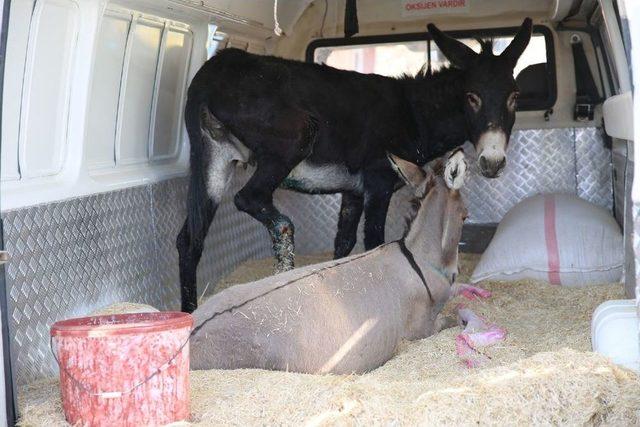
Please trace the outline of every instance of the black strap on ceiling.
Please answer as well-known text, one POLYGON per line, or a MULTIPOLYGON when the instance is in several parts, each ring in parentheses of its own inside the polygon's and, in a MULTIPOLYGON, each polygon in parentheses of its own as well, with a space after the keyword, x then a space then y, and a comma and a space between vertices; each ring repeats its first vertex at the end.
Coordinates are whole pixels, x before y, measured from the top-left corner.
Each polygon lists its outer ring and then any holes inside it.
POLYGON ((430 301, 433 303, 434 301, 432 294, 428 286, 425 278, 420 268, 417 264, 413 255, 406 246, 404 239, 400 239, 398 242, 400 250, 407 260, 410 265, 418 275, 423 283, 428 293, 430 301))
POLYGON ((344 23, 344 29, 345 37, 351 37, 359 32, 359 26, 357 14, 357 7, 356 0, 346 0, 346 5, 344 23))
POLYGON ((574 112, 574 120, 583 122, 593 120, 594 116, 594 107, 602 101, 592 75, 580 36, 576 34, 571 36, 571 43, 573 55, 576 86, 576 98, 574 112))
POLYGON ((432 73, 432 65, 431 60, 432 62, 431 47, 431 39, 428 39, 427 42, 427 75, 431 75, 432 73))

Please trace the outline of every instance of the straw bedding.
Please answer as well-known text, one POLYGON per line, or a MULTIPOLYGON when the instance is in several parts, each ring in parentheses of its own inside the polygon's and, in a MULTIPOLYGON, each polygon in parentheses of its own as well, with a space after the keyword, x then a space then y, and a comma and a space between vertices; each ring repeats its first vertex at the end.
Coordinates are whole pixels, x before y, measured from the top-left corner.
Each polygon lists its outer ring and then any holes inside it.
POLYGON ((91 316, 108 315, 118 314, 123 313, 137 313, 154 312, 158 312, 158 310, 150 305, 136 303, 124 302, 119 303, 115 303, 97 310, 91 313, 91 316))
MULTIPOLYGON (((323 376, 253 370, 225 371, 192 371, 192 423, 199 425, 270 425, 274 424, 341 425, 401 424, 456 425, 631 425, 640 424, 640 380, 636 374, 614 365, 599 355, 590 352, 590 319, 594 308, 602 301, 624 297, 620 284, 597 285, 580 289, 555 287, 531 281, 482 284, 494 294, 489 300, 469 302, 458 297, 445 307, 445 312, 453 314, 456 304, 464 302, 477 312, 508 330, 508 338, 503 342, 484 351, 490 361, 479 369, 466 369, 456 357, 454 339, 461 327, 450 328, 426 339, 402 344, 393 359, 376 370, 361 376, 323 376)), ((65 425, 54 380, 45 380, 23 389, 19 403, 22 414, 21 425, 65 425)), ((271 272, 271 260, 247 262, 219 284, 215 292, 234 283, 257 279, 271 272)), ((466 279, 477 260, 477 256, 463 255, 461 259, 461 280, 466 279)), ((298 265, 320 261, 326 257, 297 257, 298 265)))

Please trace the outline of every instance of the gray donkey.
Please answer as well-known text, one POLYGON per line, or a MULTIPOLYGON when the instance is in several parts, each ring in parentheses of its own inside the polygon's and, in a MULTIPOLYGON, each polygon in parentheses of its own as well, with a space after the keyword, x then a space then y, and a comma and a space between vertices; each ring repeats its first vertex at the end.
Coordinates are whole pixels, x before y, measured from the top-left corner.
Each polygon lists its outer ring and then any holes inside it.
POLYGON ((458 190, 463 183, 467 167, 461 150, 450 155, 445 163, 425 172, 420 166, 390 155, 391 164, 401 178, 413 189, 415 200, 408 230, 403 238, 358 255, 292 270, 254 282, 231 287, 212 297, 193 313, 195 325, 191 340, 191 365, 193 369, 221 369, 255 368, 311 373, 361 373, 374 369, 390 359, 402 339, 414 340, 424 338, 438 331, 441 323, 439 313, 451 295, 453 282, 457 273, 458 248, 463 222, 467 213, 458 190))

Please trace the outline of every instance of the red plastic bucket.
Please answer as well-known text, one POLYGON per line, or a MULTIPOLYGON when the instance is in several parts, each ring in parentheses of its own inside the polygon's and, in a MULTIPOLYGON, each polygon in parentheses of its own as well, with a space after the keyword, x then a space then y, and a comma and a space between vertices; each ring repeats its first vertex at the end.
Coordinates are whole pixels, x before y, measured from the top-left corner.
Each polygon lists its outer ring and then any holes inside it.
POLYGON ((193 320, 189 314, 177 312, 143 313, 110 315, 80 318, 56 322, 51 329, 52 350, 60 368, 60 383, 63 407, 67 421, 73 425, 94 426, 130 426, 159 425, 187 419, 189 415, 189 347, 188 342, 193 320))

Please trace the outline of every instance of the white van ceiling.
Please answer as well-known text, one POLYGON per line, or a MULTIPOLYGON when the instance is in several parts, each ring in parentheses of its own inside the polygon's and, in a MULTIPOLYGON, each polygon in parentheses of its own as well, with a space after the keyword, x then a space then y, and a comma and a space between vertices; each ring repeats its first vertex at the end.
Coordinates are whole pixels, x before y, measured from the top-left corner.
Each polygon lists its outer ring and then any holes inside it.
MULTIPOLYGON (((274 27, 274 0, 261 0, 249 1, 227 0, 168 0, 169 3, 173 3, 190 7, 208 12, 220 19, 230 22, 245 23, 255 27, 261 27, 273 31, 274 27)), ((278 0, 277 11, 279 23, 285 33, 291 33, 294 26, 306 8, 313 2, 319 0, 278 0)))
MULTIPOLYGON (((383 1, 372 0, 358 0, 358 18, 361 23, 372 23, 396 21, 400 22, 418 19, 423 20, 428 17, 436 21, 440 18, 447 19, 474 19, 501 16, 517 16, 532 15, 548 17, 555 3, 571 3, 573 0, 538 0, 534 1, 524 0, 520 1, 506 0, 390 0, 383 1)), ((339 3, 344 3, 344 1, 336 0, 329 0, 339 3)))
MULTIPOLYGON (((580 0, 408 0, 357 0, 358 17, 360 24, 371 24, 383 22, 405 22, 415 20, 422 20, 430 16, 434 21, 445 20, 461 20, 482 18, 534 16, 555 21, 563 20, 580 0)), ((274 30, 274 0, 239 1, 235 0, 167 0, 167 2, 190 7, 208 12, 220 19, 244 23, 269 30, 274 30)), ((312 3, 324 8, 326 1, 328 9, 336 12, 327 14, 327 24, 331 25, 333 20, 342 21, 346 0, 277 0, 277 15, 280 26, 286 34, 290 34, 305 10, 312 3)))

